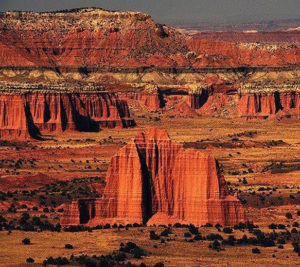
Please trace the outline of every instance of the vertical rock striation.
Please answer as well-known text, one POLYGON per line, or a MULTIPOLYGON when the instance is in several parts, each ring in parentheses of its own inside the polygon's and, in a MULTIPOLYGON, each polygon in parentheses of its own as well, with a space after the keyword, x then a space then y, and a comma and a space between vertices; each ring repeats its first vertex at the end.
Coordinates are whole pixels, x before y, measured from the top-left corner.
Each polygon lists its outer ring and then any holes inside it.
MULTIPOLYGON (((192 149, 185 150, 182 145, 172 142, 165 130, 151 129, 146 133, 140 133, 127 145, 120 150, 112 159, 106 177, 107 184, 104 190, 104 197, 95 201, 95 214, 87 223, 91 225, 110 223, 124 224, 133 223, 152 225, 181 223, 199 225, 209 222, 214 224, 219 222, 223 225, 232 225, 245 220, 243 207, 237 198, 229 195, 224 178, 218 172, 218 166, 214 157, 206 153, 192 149)), ((78 215, 73 221, 69 214, 65 213, 62 223, 77 224, 78 215)), ((78 206, 78 200, 71 205, 78 206)))
POLYGON ((237 109, 237 115, 248 119, 257 118, 266 118, 275 116, 280 117, 298 118, 300 115, 300 94, 297 92, 285 92, 281 93, 277 92, 271 93, 255 93, 243 94, 239 97, 237 109))
POLYGON ((73 93, 29 93, 25 94, 13 95, 4 94, 0 95, 0 104, 1 112, 0 117, 1 121, 0 126, 0 137, 4 139, 27 139, 31 137, 35 138, 37 133, 46 134, 52 133, 59 134, 65 131, 92 131, 96 132, 103 128, 126 127, 135 126, 135 121, 131 119, 129 109, 126 101, 120 100, 114 94, 102 93, 83 93, 79 94, 73 93))
POLYGON ((25 97, 22 95, 0 95, 0 139, 14 140, 12 139, 24 140, 28 139, 32 135, 37 136, 38 132, 34 125, 28 109, 27 103, 25 97))

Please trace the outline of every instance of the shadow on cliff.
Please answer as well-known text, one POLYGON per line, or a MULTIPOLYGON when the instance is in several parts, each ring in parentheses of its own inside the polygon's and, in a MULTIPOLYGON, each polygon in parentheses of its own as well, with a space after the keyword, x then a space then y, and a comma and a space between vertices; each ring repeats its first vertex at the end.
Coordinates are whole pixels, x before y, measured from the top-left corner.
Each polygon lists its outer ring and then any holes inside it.
POLYGON ((45 140, 47 139, 43 138, 38 128, 34 123, 33 118, 31 113, 30 108, 28 104, 25 105, 25 110, 26 120, 28 131, 31 137, 37 140, 45 140))

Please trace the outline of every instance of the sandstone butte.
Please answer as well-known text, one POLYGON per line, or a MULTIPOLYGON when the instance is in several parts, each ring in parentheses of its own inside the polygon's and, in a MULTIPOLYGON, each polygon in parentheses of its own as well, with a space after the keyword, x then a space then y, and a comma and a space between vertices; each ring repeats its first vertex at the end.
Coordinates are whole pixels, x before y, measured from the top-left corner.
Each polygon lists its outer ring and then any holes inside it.
POLYGON ((130 112, 126 101, 119 100, 117 96, 113 94, 103 93, 28 93, 24 94, 0 94, 0 139, 13 139, 24 140, 30 138, 41 138, 41 134, 59 134, 65 131, 98 131, 102 128, 125 127, 135 126, 134 120, 130 118, 130 112))
POLYGON ((214 224, 233 225, 246 220, 243 207, 237 198, 228 194, 228 190, 224 178, 219 172, 217 163, 214 157, 207 153, 193 149, 184 149, 182 144, 172 142, 166 131, 154 128, 145 132, 141 132, 119 151, 112 159, 107 172, 106 183, 102 199, 86 199, 76 200, 66 206, 61 222, 63 226, 82 224, 93 226, 106 223, 123 225, 136 223, 141 224, 153 225, 182 223, 187 224, 201 225, 208 222, 214 224))
POLYGON ((43 13, 23 12, 6 12, 0 14, 0 66, 29 67, 88 67, 92 68, 105 67, 132 68, 149 66, 161 68, 185 68, 259 66, 287 66, 300 63, 300 48, 296 46, 284 47, 279 46, 274 50, 241 47, 231 42, 215 40, 205 35, 187 36, 172 28, 157 23, 147 14, 136 12, 116 12, 93 8, 86 8, 62 12, 43 13))

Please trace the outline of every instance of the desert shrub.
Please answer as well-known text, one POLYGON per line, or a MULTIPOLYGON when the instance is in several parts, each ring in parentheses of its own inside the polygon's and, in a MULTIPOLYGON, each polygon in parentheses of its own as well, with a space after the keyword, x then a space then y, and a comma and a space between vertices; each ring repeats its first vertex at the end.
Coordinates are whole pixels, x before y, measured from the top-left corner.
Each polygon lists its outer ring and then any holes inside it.
POLYGON ((0 223, 6 223, 7 221, 1 214, 0 217, 0 223))
POLYGON ((30 245, 31 244, 31 240, 28 238, 24 238, 22 241, 23 244, 26 245, 30 245))
POLYGON ((222 243, 224 245, 229 245, 234 246, 235 244, 236 239, 235 238, 233 235, 229 235, 227 240, 223 240, 222 243))
POLYGON ((157 263, 152 267, 165 267, 164 263, 163 262, 159 262, 157 263))
POLYGON ((223 240, 223 237, 221 235, 212 233, 208 235, 207 235, 206 239, 210 241, 219 240, 223 240))
POLYGON ((295 234, 299 233, 298 232, 296 228, 292 228, 291 233, 295 234))
POLYGON ((48 208, 44 208, 43 211, 43 212, 48 213, 49 211, 49 209, 48 208))
POLYGON ((278 244, 286 244, 286 242, 283 238, 279 238, 277 241, 278 244))
POLYGON ((218 250, 222 249, 221 248, 221 245, 219 241, 218 240, 214 240, 214 242, 210 243, 208 247, 211 249, 218 250))
POLYGON ((216 230, 217 229, 218 229, 222 227, 222 225, 218 223, 215 225, 216 230))
POLYGON ((34 263, 34 259, 30 257, 26 259, 26 262, 29 263, 34 263))
POLYGON ((56 265, 60 266, 63 265, 67 265, 69 264, 69 260, 67 258, 63 257, 53 258, 54 257, 51 257, 47 258, 47 259, 43 261, 43 265, 56 265))
POLYGON ((197 235, 199 233, 198 228, 193 225, 190 225, 189 228, 189 232, 194 235, 197 235))
POLYGON ((201 234, 196 234, 194 237, 195 242, 196 241, 201 240, 203 240, 203 236, 202 238, 201 234))
POLYGON ((275 246, 275 242, 272 240, 267 238, 261 241, 261 246, 266 247, 270 247, 275 246))
POLYGON ((115 260, 118 261, 125 261, 126 259, 126 254, 122 253, 117 253, 114 257, 115 260))
POLYGON ((270 230, 271 229, 277 229, 277 225, 273 223, 268 226, 270 230))
POLYGON ((164 229, 160 234, 160 236, 167 237, 168 237, 171 232, 170 228, 166 228, 168 229, 164 229))
POLYGON ((154 230, 151 230, 149 234, 150 234, 150 240, 159 240, 160 239, 158 235, 156 234, 154 230))
POLYGON ((282 224, 278 224, 278 229, 285 229, 286 228, 285 225, 282 224))
POLYGON ((292 219, 293 217, 291 213, 289 212, 285 214, 286 218, 288 219, 292 219))
POLYGON ((227 234, 231 234, 233 232, 232 228, 228 227, 224 227, 223 230, 223 232, 227 234))
POLYGON ((257 248, 253 248, 252 251, 253 254, 260 254, 261 253, 259 249, 257 248))
POLYGON ((141 248, 139 246, 132 242, 129 242, 124 245, 122 242, 120 245, 119 251, 122 252, 128 253, 132 254, 134 258, 140 259, 142 256, 146 256, 146 252, 141 248))
POLYGON ((299 223, 298 222, 294 222, 292 226, 295 227, 299 227, 299 223))
POLYGON ((248 239, 247 235, 243 235, 243 237, 237 240, 237 244, 244 245, 248 244, 249 243, 249 239, 248 239))
POLYGON ((111 228, 110 224, 108 223, 104 225, 103 228, 103 229, 107 229, 111 228))
POLYGON ((74 248, 73 245, 69 244, 65 244, 65 248, 68 249, 73 249, 74 248))
POLYGON ((185 234, 184 232, 184 237, 187 238, 191 237, 191 233, 190 232, 186 232, 185 234))

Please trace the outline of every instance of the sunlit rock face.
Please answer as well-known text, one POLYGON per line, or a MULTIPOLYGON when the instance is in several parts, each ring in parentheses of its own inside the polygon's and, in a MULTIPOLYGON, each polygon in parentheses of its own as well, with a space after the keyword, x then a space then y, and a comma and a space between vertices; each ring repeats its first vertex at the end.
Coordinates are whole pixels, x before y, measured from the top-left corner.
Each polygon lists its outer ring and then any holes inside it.
MULTIPOLYGON (((191 149, 184 149, 182 145, 172 141, 166 131, 153 128, 144 133, 140 133, 125 146, 112 159, 106 177, 107 184, 104 190, 104 196, 100 199, 94 201, 94 211, 93 216, 89 216, 88 225, 107 224, 131 224, 135 223, 152 225, 181 223, 199 225, 209 222, 213 224, 232 225, 245 220, 244 210, 238 199, 229 195, 224 178, 218 172, 218 166, 214 157, 207 153, 191 149)), ((69 213, 65 213, 62 224, 77 224, 81 212, 74 211, 75 217, 69 213)), ((76 208, 79 202, 75 201, 71 204, 76 208)))
POLYGON ((283 93, 275 92, 270 93, 254 93, 244 94, 239 97, 237 109, 237 114, 238 116, 250 119, 255 118, 262 119, 260 118, 276 117, 274 116, 280 117, 299 118, 300 114, 300 94, 297 92, 281 92, 283 93))
POLYGON ((126 101, 120 100, 114 94, 104 93, 94 93, 90 94, 86 93, 67 93, 63 94, 59 93, 28 93, 24 94, 12 95, 6 94, 0 95, 0 135, 2 139, 11 139, 22 140, 39 137, 43 134, 59 134, 66 131, 98 132, 101 128, 128 127, 135 125, 133 118, 131 120, 129 109, 126 101))
POLYGON ((26 100, 24 96, 20 95, 0 95, 0 139, 6 139, 10 140, 12 139, 25 140, 30 138, 30 134, 33 127, 32 123, 28 117, 26 110, 26 100))
MULTIPOLYGON (((93 8, 85 8, 64 12, 39 13, 27 12, 5 12, 0 15, 0 66, 31 67, 89 67, 93 68, 106 67, 132 68, 150 66, 165 68, 192 67, 196 68, 209 67, 266 66, 286 66, 292 64, 300 64, 300 50, 298 46, 284 47, 278 46, 275 50, 261 49, 249 46, 241 47, 231 42, 230 38, 226 41, 221 41, 216 38, 210 38, 202 33, 192 37, 183 35, 176 30, 156 22, 147 14, 136 12, 116 12, 93 8)), ((296 43, 298 38, 289 38, 296 43)), ((260 41, 259 37, 255 42, 260 41)))

